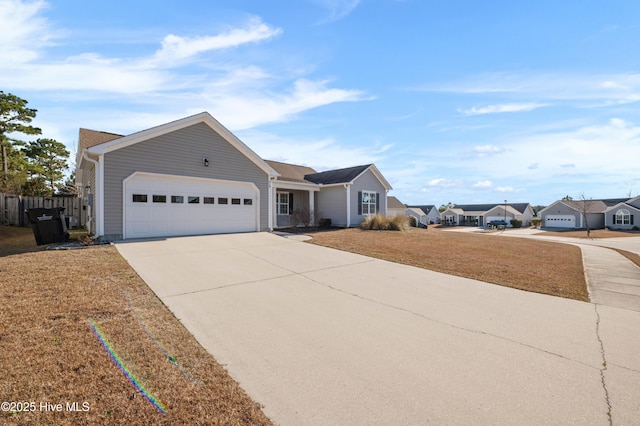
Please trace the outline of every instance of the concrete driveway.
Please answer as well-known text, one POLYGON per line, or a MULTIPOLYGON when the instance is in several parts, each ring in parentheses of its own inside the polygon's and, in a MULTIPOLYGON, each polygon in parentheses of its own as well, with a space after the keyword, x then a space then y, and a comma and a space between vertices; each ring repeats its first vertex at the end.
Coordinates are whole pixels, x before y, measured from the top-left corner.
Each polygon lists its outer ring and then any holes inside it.
POLYGON ((463 424, 637 424, 640 414, 640 312, 598 305, 525 292, 325 248, 264 233, 177 238, 119 243, 116 248, 207 350, 224 366, 275 423, 284 425, 463 424))

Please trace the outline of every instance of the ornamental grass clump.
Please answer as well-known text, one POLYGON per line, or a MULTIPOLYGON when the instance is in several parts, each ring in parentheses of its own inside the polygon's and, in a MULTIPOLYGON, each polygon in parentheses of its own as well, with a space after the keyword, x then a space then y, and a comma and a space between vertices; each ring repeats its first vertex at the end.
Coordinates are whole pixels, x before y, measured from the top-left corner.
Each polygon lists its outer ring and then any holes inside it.
POLYGON ((397 215, 393 217, 389 217, 377 214, 367 217, 360 225, 361 229, 366 230, 389 230, 400 231, 408 229, 409 225, 409 221, 407 217, 402 215, 397 215))

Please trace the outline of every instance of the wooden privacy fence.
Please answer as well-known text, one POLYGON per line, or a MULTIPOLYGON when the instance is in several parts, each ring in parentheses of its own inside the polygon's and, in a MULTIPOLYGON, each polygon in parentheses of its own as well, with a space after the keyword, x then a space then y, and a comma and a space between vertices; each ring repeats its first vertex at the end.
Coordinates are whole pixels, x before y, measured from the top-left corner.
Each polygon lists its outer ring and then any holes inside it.
POLYGON ((76 196, 63 196, 45 197, 23 196, 10 194, 0 193, 0 225, 25 226, 30 226, 25 210, 33 208, 50 208, 65 207, 64 213, 65 217, 69 217, 69 227, 84 226, 84 218, 82 202, 81 198, 76 196))

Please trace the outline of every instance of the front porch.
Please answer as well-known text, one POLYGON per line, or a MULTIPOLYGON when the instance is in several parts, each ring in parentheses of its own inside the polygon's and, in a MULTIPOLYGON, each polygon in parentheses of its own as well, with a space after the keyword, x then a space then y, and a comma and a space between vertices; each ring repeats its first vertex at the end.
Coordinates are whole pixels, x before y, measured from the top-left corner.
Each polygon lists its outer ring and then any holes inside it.
POLYGON ((312 225, 315 221, 315 217, 316 193, 320 190, 317 186, 312 184, 292 182, 274 181, 272 184, 272 221, 274 229, 284 228, 298 226, 312 225))

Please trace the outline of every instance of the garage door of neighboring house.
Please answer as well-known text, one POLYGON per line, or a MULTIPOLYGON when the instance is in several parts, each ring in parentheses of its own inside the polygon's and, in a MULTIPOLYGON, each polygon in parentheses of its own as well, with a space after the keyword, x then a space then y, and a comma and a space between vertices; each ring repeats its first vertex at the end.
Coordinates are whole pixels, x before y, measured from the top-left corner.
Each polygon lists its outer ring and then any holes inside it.
POLYGON ((259 191, 253 183, 142 173, 135 173, 124 181, 124 211, 123 238, 138 238, 243 232, 259 231, 259 191))
POLYGON ((571 215, 546 215, 544 226, 547 227, 570 228, 575 228, 576 226, 575 220, 575 216, 571 215))

